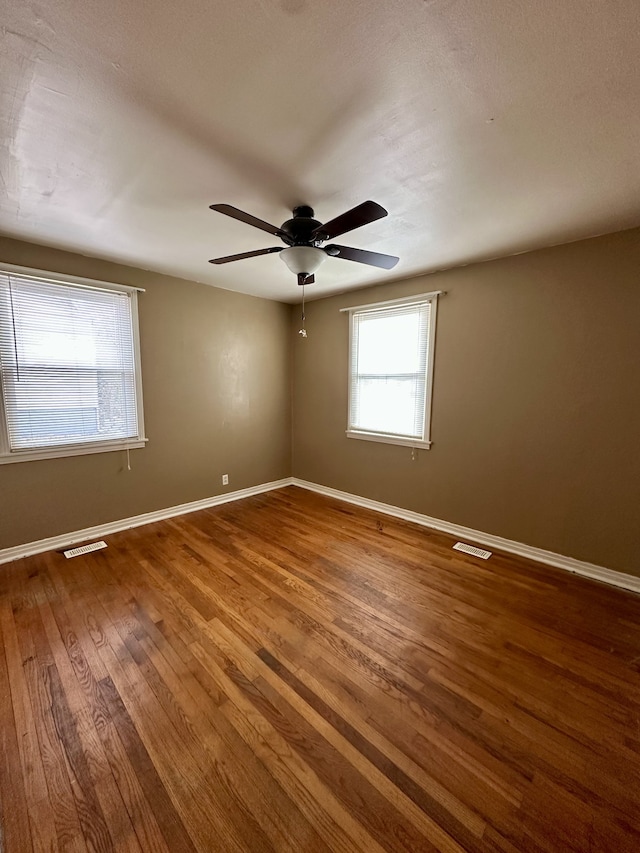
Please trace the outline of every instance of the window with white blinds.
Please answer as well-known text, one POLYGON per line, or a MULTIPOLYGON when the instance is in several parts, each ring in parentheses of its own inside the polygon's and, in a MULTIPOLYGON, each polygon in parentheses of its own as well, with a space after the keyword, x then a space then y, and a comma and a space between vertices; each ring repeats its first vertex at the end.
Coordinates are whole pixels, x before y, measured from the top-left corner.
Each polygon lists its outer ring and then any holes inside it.
POLYGON ((139 446, 144 443, 140 370, 137 331, 137 295, 134 289, 104 284, 46 278, 44 273, 26 273, 0 268, 0 364, 2 421, 1 426, 0 461, 14 461, 139 446))
POLYGON ((348 436, 415 446, 429 446, 430 405, 433 370, 433 352, 437 293, 425 296, 350 309, 350 351, 348 436))

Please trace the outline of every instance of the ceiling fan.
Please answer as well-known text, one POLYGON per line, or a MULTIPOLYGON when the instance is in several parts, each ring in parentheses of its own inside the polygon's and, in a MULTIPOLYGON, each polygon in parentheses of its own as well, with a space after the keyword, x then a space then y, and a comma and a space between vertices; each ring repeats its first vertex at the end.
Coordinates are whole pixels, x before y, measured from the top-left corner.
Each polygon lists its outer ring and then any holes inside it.
POLYGON ((285 245, 212 259, 210 263, 223 264, 251 257, 278 252, 291 271, 297 275, 299 285, 311 284, 315 281, 314 274, 326 257, 330 256, 365 264, 385 269, 392 269, 399 261, 398 257, 335 244, 322 246, 326 241, 387 216, 387 211, 374 201, 366 201, 339 216, 323 224, 314 218, 314 210, 305 204, 292 209, 293 217, 282 224, 279 228, 227 204, 214 204, 209 207, 214 210, 279 237, 285 245))

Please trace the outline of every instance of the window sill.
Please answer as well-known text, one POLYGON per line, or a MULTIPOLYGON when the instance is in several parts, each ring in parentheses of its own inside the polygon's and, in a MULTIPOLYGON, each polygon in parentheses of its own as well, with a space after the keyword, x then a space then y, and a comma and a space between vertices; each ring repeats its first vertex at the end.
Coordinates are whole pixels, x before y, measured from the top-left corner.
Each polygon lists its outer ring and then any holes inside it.
POLYGON ((0 465, 5 464, 75 456, 142 448, 149 440, 145 438, 126 441, 95 443, 80 445, 71 445, 13 452, 5 455, 0 455, 0 465))
POLYGON ((402 436, 387 435, 374 433, 364 432, 351 430, 347 430, 346 434, 348 438, 352 438, 383 443, 409 447, 419 449, 430 449, 432 442, 428 441, 402 437, 402 436))

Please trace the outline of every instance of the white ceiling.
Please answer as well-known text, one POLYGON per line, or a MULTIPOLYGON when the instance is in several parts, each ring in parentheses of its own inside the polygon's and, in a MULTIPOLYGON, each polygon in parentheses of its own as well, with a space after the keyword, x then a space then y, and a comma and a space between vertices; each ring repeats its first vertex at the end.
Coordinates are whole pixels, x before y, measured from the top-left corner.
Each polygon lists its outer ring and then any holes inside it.
POLYGON ((3 10, 0 34, 0 121, 4 143, 0 153, 0 231, 4 234, 283 301, 300 298, 295 279, 275 254, 214 268, 207 259, 279 244, 278 239, 207 209, 212 202, 231 204, 280 226, 295 204, 309 203, 323 222, 369 198, 387 207, 390 216, 339 239, 347 245, 400 255, 400 263, 392 273, 331 257, 320 267, 310 297, 640 225, 640 3, 636 0, 397 0, 390 2, 312 0, 22 0, 3 10))

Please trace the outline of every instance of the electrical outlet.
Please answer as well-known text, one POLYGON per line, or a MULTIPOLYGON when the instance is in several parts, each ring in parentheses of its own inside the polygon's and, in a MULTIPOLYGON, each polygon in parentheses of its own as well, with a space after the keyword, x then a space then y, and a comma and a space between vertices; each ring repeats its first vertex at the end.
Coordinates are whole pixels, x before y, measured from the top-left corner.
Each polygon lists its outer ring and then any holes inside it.
POLYGON ((222 477, 222 484, 224 485, 228 485, 229 483, 229 478, 228 474, 223 474, 222 477))

